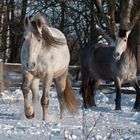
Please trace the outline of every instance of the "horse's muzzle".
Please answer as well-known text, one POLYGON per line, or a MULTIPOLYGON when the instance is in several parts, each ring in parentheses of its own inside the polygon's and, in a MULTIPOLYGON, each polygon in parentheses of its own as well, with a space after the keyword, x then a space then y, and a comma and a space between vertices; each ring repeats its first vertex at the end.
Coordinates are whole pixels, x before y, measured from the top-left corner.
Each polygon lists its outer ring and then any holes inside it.
POLYGON ((113 52, 113 55, 114 59, 118 61, 120 59, 120 55, 119 52, 113 52))
POLYGON ((28 63, 26 64, 27 66, 28 71, 33 71, 34 70, 36 65, 35 65, 34 61, 33 63, 28 63))

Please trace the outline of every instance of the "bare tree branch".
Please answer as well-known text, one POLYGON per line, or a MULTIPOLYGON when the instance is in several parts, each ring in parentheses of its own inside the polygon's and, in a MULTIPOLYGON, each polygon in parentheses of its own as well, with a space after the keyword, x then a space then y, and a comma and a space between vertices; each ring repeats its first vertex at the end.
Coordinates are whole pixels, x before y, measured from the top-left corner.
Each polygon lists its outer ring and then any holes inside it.
POLYGON ((96 18, 97 23, 99 27, 98 29, 99 31, 106 40, 108 42, 109 46, 115 46, 116 43, 115 42, 112 38, 108 36, 102 28, 102 26, 100 24, 98 17, 96 15, 95 19, 96 18))
POLYGON ((128 30, 132 30, 132 29, 136 24, 140 17, 140 8, 138 9, 137 10, 134 15, 132 19, 133 20, 129 20, 132 18, 130 18, 132 9, 134 5, 133 4, 133 0, 126 0, 122 1, 124 2, 122 6, 121 16, 120 27, 122 29, 128 30))
POLYGON ((129 28, 130 30, 134 27, 136 23, 140 18, 140 9, 139 9, 132 20, 129 28))
POLYGON ((121 15, 120 20, 121 18, 120 24, 120 28, 123 29, 128 30, 130 25, 130 19, 131 11, 133 4, 133 0, 123 0, 121 4, 121 15))

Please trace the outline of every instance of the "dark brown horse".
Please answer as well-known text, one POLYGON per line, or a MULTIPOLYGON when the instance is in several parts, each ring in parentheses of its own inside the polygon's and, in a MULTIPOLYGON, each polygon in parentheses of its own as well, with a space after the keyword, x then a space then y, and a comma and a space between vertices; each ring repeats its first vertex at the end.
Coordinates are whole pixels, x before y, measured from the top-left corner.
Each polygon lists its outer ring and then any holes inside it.
POLYGON ((140 109, 140 91, 136 75, 137 71, 137 66, 136 59, 134 53, 135 48, 130 44, 133 44, 129 42, 132 40, 128 37, 130 32, 128 32, 124 30, 120 30, 119 33, 117 44, 116 48, 112 47, 103 47, 95 45, 87 47, 83 50, 81 57, 81 64, 82 82, 82 86, 81 88, 84 106, 86 108, 93 106, 95 106, 95 102, 94 97, 95 97, 96 89, 98 86, 100 82, 100 80, 114 81, 114 82, 116 89, 115 109, 117 110, 121 110, 121 86, 122 84, 127 82, 129 83, 135 88, 136 92, 136 100, 134 106, 134 110, 135 108, 138 112, 140 109), (119 49, 123 47, 123 50, 119 49))

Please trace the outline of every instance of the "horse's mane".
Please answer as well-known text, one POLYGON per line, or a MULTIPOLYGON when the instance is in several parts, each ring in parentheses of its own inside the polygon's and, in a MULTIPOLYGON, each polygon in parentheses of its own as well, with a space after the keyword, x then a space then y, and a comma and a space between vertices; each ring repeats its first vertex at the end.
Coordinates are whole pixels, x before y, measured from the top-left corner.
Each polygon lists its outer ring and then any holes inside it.
POLYGON ((38 14, 36 15, 33 17, 32 16, 31 23, 32 26, 35 30, 33 32, 35 35, 36 36, 41 38, 44 39, 45 42, 47 47, 49 47, 57 45, 61 45, 65 43, 64 37, 63 39, 61 38, 52 36, 51 32, 49 31, 48 27, 50 27, 49 23, 48 23, 47 19, 44 15, 38 14), (37 21, 39 21, 42 27, 42 33, 41 35, 37 28, 37 21))

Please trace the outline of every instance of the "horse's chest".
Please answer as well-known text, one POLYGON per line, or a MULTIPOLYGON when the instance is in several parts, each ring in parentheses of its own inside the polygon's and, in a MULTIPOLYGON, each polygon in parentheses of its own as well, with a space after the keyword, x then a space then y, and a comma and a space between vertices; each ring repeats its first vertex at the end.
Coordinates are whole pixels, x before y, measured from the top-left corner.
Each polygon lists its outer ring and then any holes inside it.
POLYGON ((33 76, 34 74, 34 77, 41 79, 42 78, 46 76, 44 75, 46 75, 44 71, 37 70, 33 72, 31 72, 33 76))
POLYGON ((117 66, 117 70, 120 78, 121 77, 123 80, 124 81, 132 81, 136 76, 136 65, 133 63, 131 63, 131 59, 129 62, 128 60, 126 64, 126 61, 125 63, 121 63, 117 66))
POLYGON ((53 74, 53 78, 56 78, 63 74, 66 70, 68 66, 60 66, 62 67, 58 69, 54 66, 56 65, 40 65, 42 66, 38 66, 36 70, 37 71, 31 72, 35 77, 40 79, 45 77, 46 75, 53 74))
POLYGON ((39 63, 36 68, 36 70, 31 72, 33 74, 31 75, 35 75, 33 76, 40 79, 44 77, 45 77, 46 74, 48 70, 48 66, 44 64, 40 63, 39 63))

